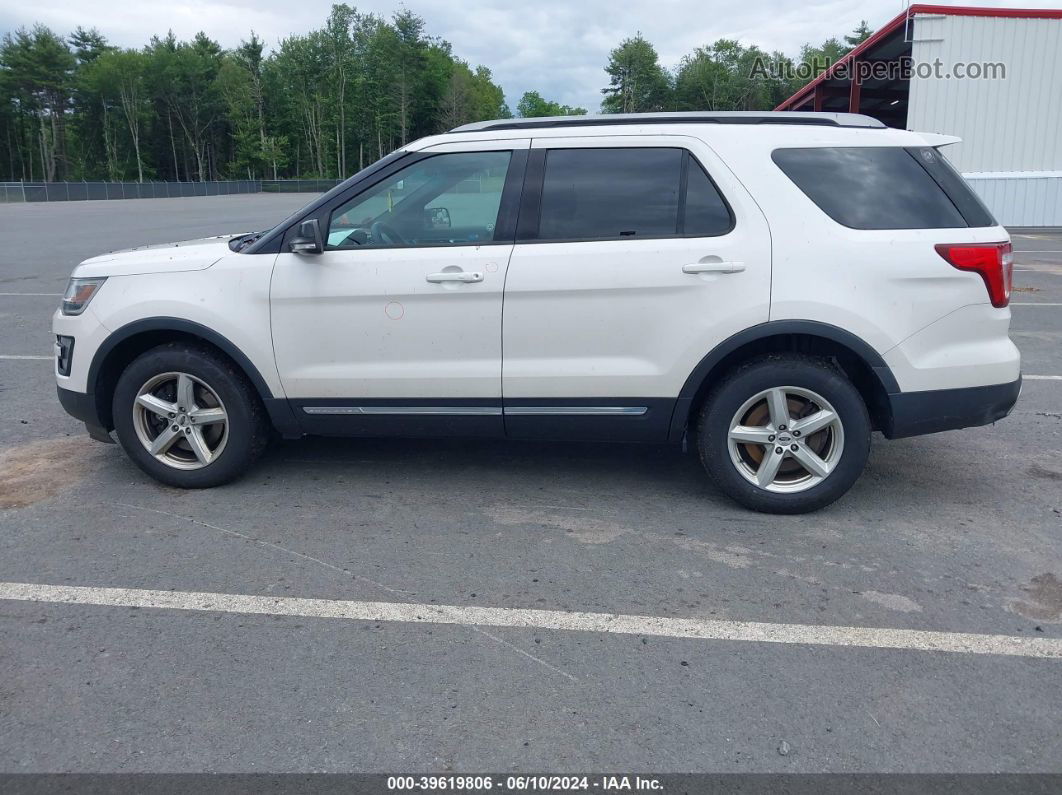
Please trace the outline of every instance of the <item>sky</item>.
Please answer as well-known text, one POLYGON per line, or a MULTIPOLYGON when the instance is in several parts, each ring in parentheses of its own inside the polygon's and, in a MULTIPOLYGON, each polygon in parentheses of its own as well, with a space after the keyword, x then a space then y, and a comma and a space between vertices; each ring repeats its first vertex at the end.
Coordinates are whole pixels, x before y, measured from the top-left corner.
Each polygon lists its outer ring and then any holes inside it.
MULTIPOLYGON (((638 32, 654 44, 665 67, 674 68, 686 53, 725 37, 795 56, 806 41, 817 44, 832 36, 841 37, 865 19, 875 30, 908 5, 897 0, 747 0, 737 3, 726 0, 532 0, 369 0, 365 2, 347 2, 361 11, 388 16, 399 8, 407 8, 425 19, 427 33, 450 41, 457 58, 489 67, 513 108, 526 90, 536 90, 548 99, 597 111, 608 79, 603 70, 611 49, 638 32)), ((114 45, 142 47, 151 36, 172 29, 179 38, 190 38, 201 29, 225 47, 235 46, 253 30, 273 47, 284 37, 323 26, 332 0, 38 0, 0 0, 0 34, 40 22, 63 34, 79 26, 99 28, 114 45)), ((1014 0, 943 2, 937 4, 1024 7, 1058 7, 1058 0, 1014 0)))

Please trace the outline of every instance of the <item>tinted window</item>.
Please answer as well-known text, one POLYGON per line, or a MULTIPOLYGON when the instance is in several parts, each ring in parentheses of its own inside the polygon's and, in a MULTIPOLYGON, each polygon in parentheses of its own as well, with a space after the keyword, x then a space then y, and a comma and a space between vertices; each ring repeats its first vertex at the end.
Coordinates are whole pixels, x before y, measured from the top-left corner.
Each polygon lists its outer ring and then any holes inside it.
POLYGON ((685 150, 670 148, 627 148, 587 149, 551 149, 546 156, 538 238, 545 240, 596 240, 622 238, 719 235, 728 232, 733 226, 729 208, 699 164, 685 150), (684 168, 687 172, 685 201, 681 195, 684 168), (680 217, 685 206, 684 222, 680 217))
POLYGON ((506 151, 442 154, 422 159, 386 178, 333 211, 329 225, 327 247, 331 249, 377 247, 479 244, 493 240, 506 175, 511 153, 506 151))
POLYGON ((608 149, 576 149, 551 150, 547 153, 541 205, 539 238, 556 240, 603 239, 626 237, 659 237, 677 234, 678 205, 682 150, 666 148, 608 149))
POLYGON ((965 219, 969 226, 974 227, 995 226, 997 223, 991 213, 961 175, 955 169, 943 154, 932 147, 908 149, 913 156, 918 158, 920 163, 948 195, 965 219))
POLYGON ((688 169, 684 232, 686 236, 716 236, 728 233, 733 225, 729 208, 713 183, 698 162, 690 156, 688 163, 688 169))
POLYGON ((855 229, 911 229, 964 227, 968 224, 947 194, 911 153, 899 147, 778 149, 772 155, 776 164, 815 204, 837 222, 855 229))

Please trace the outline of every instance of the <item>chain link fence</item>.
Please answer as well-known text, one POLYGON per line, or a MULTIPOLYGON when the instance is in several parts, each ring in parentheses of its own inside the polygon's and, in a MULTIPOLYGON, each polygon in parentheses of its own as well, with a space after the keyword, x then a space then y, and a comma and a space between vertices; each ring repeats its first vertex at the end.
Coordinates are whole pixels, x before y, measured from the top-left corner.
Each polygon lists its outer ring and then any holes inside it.
POLYGON ((242 180, 193 182, 0 182, 0 203, 42 202, 129 199, 171 198, 244 194, 265 192, 276 193, 320 193, 337 185, 342 180, 328 179, 294 179, 290 180, 242 180))
POLYGON ((323 193, 339 184, 344 180, 333 179, 290 179, 286 180, 259 180, 261 192, 278 193, 304 192, 323 193))

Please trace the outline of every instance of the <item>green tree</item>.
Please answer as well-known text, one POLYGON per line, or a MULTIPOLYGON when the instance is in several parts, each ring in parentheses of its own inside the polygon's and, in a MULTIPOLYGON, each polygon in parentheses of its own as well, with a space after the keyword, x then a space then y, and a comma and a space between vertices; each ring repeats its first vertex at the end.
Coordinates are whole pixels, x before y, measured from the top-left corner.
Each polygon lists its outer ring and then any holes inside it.
POLYGON ((844 40, 849 49, 853 49, 871 36, 873 33, 866 20, 861 20, 860 24, 854 29, 852 33, 844 36, 844 40))
POLYGON ((746 47, 734 40, 720 39, 710 46, 699 48, 682 60, 675 76, 674 100, 675 108, 682 111, 702 110, 719 111, 746 110, 763 110, 772 108, 799 86, 790 81, 784 81, 779 77, 788 61, 781 53, 766 53, 754 45, 746 47))
POLYGON ((150 108, 146 77, 147 71, 147 56, 135 50, 116 50, 108 49, 84 67, 80 76, 82 84, 92 96, 98 97, 103 109, 103 129, 108 152, 108 162, 115 164, 110 170, 112 179, 120 178, 117 167, 118 157, 116 136, 110 126, 108 117, 116 110, 126 127, 139 182, 144 180, 144 161, 141 144, 142 134, 150 108))
POLYGON ((555 116, 569 116, 586 115, 588 111, 584 108, 565 105, 544 99, 537 91, 527 91, 522 96, 517 106, 518 115, 525 118, 555 116))
POLYGON ((632 113, 664 110, 670 105, 671 83, 669 74, 659 63, 657 51, 639 32, 634 38, 628 38, 612 51, 605 69, 610 81, 609 87, 601 90, 605 97, 602 103, 602 111, 632 113))
POLYGON ((207 181, 217 170, 211 167, 212 141, 215 125, 224 112, 223 99, 216 80, 222 64, 222 51, 219 45, 201 32, 190 42, 177 42, 171 33, 166 39, 153 39, 148 51, 148 83, 153 96, 165 110, 170 128, 170 143, 173 148, 175 172, 177 168, 176 138, 174 126, 181 134, 194 163, 185 166, 184 173, 200 181, 207 181))
POLYGON ((0 45, 0 68, 3 74, 3 83, 21 119, 19 132, 23 161, 28 161, 31 178, 33 173, 33 143, 37 145, 43 179, 47 180, 64 179, 68 176, 70 163, 67 154, 67 112, 70 106, 75 58, 64 40, 44 25, 36 25, 30 30, 20 29, 13 34, 6 34, 0 45), (36 127, 36 136, 30 131, 36 127))

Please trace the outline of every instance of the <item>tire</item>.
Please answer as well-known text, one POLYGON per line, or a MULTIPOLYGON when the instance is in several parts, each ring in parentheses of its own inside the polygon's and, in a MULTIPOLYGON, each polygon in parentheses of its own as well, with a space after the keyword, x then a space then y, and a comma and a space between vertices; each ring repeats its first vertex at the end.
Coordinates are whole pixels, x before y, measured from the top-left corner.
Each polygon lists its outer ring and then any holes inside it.
POLYGON ((765 513, 796 514, 818 510, 842 497, 862 474, 869 452, 871 427, 867 409, 857 389, 839 369, 827 360, 792 353, 755 359, 734 369, 708 395, 699 414, 696 432, 698 451, 704 468, 723 492, 747 508, 765 513), (787 421, 774 422, 777 415, 787 421))
POLYGON ((250 383, 231 360, 210 348, 183 343, 168 343, 145 352, 127 366, 118 380, 111 404, 117 438, 128 455, 143 471, 164 484, 180 488, 208 488, 230 482, 247 471, 264 450, 269 438, 269 426, 263 405, 250 383), (159 452, 153 454, 148 445, 155 445, 159 452))

